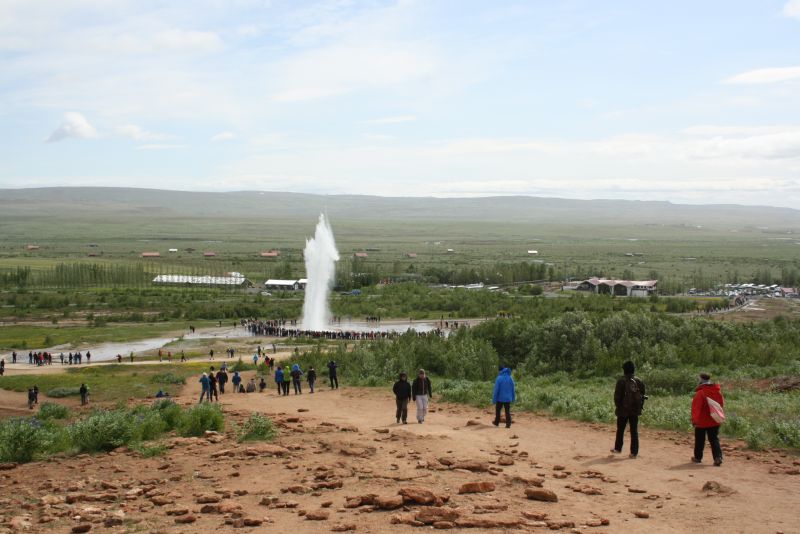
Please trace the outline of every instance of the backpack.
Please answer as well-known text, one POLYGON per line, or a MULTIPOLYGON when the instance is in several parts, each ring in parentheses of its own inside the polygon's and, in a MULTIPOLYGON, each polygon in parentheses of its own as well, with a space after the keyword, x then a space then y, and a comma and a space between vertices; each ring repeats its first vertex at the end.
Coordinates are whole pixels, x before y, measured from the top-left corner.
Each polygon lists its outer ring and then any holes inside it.
POLYGON ((633 377, 629 379, 625 378, 625 394, 623 400, 623 406, 628 414, 637 415, 643 407, 644 401, 644 397, 641 390, 639 378, 633 377))
POLYGON ((710 397, 706 397, 707 405, 708 403, 710 417, 717 423, 721 425, 721 424, 725 422, 726 417, 722 406, 716 401, 710 397))

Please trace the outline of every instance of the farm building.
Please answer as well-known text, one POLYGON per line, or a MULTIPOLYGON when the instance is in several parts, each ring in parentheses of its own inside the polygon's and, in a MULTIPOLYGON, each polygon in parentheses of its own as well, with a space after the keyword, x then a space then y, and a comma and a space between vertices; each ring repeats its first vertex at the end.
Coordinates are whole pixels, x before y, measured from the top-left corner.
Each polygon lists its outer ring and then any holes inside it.
POLYGON ((231 272, 221 276, 217 276, 205 275, 201 276, 185 275, 158 275, 153 279, 153 283, 158 284, 190 285, 205 286, 218 286, 249 287, 253 284, 245 278, 241 273, 231 272))
MULTIPOLYGON (((301 289, 300 280, 269 279, 265 283, 265 288, 269 290, 286 291, 296 291, 301 289)), ((302 288, 305 289, 305 284, 303 284, 302 288)))
POLYGON ((141 255, 142 258, 155 258, 160 257, 160 253, 158 252, 142 252, 141 255))
POLYGON ((204 252, 203 251, 203 256, 206 257, 215 257, 217 256, 216 252, 208 251, 204 252))
POLYGON ((178 251, 178 249, 176 248, 171 248, 167 251, 170 253, 177 253, 178 251))
POLYGON ((657 280, 640 281, 621 280, 592 278, 579 282, 576 286, 568 287, 564 289, 575 289, 581 291, 588 291, 599 294, 609 294, 615 296, 640 297, 647 297, 657 292, 657 280))
POLYGON ((538 250, 529 250, 527 251, 528 255, 538 255, 538 250))
POLYGON ((37 245, 28 244, 25 249, 31 251, 35 250, 39 250, 41 246, 37 245))
POLYGON ((367 258, 368 256, 369 255, 365 252, 357 252, 353 255, 357 258, 367 258))
POLYGON ((280 251, 276 250, 271 250, 269 251, 265 251, 260 253, 261 258, 262 257, 269 258, 276 258, 280 256, 280 251))
POLYGON ((406 254, 407 258, 413 259, 418 257, 417 253, 410 252, 406 254))
POLYGON ((300 279, 297 281, 299 289, 301 290, 305 290, 307 285, 307 279, 305 278, 301 279, 300 279))

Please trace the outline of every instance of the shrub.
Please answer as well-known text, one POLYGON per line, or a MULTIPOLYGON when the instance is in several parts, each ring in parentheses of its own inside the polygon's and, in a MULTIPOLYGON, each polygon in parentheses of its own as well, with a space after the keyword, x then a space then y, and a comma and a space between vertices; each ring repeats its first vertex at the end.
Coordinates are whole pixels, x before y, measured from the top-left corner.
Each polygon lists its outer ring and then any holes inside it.
POLYGON ((122 410, 104 411, 99 410, 94 412, 87 418, 77 421, 70 426, 69 431, 72 442, 77 449, 82 452, 90 452, 107 451, 130 443, 136 434, 134 419, 130 413, 122 410))
POLYGON ((270 419, 258 413, 253 413, 243 425, 239 432, 238 441, 262 441, 271 440, 275 438, 277 434, 276 428, 270 419))
POLYGON ((774 421, 772 424, 772 429, 777 437, 780 444, 787 447, 796 448, 794 449, 800 448, 800 421, 774 421))
POLYGON ((164 444, 158 443, 151 445, 147 445, 139 443, 132 446, 131 448, 138 453, 144 458, 150 458, 159 456, 163 456, 168 450, 164 444))
POLYGON ((218 404, 204 403, 190 408, 183 413, 178 429, 181 436, 201 436, 206 430, 221 431, 224 429, 224 417, 221 409, 218 404))
POLYGON ((49 402, 45 402, 40 405, 38 416, 39 419, 65 419, 69 417, 69 409, 65 406, 60 404, 49 402))
POLYGON ((72 396, 80 396, 80 387, 59 387, 50 390, 46 392, 46 396, 53 398, 62 398, 72 396))
POLYGON ((181 385, 186 383, 185 378, 182 377, 171 372, 165 372, 167 373, 158 374, 151 377, 150 381, 157 384, 176 385, 181 385))
POLYGON ((174 401, 167 399, 161 399, 154 403, 151 409, 158 412, 159 415, 166 425, 166 429, 167 431, 175 429, 179 426, 183 413, 180 407, 174 401))
POLYGON ((149 410, 141 413, 133 413, 133 423, 135 430, 133 441, 145 441, 155 439, 162 435, 167 429, 167 424, 162 418, 158 411, 149 410))
POLYGON ((0 424, 0 461, 24 463, 32 460, 34 456, 43 451, 48 447, 50 440, 47 431, 39 420, 32 418, 12 418, 0 424))

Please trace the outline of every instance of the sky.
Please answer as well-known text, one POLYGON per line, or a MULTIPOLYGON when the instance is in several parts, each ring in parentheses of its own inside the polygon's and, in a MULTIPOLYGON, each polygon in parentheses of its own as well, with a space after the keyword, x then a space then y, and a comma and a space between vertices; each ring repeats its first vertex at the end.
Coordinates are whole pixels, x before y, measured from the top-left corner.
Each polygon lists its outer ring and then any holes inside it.
POLYGON ((59 186, 125 186, 200 191, 244 190, 444 197, 503 195, 664 200, 682 203, 727 203, 798 207, 800 203, 800 0, 677 0, 666 2, 571 0, 438 0, 356 1, 202 0, 163 2, 144 0, 0 0, 0 188, 59 186))

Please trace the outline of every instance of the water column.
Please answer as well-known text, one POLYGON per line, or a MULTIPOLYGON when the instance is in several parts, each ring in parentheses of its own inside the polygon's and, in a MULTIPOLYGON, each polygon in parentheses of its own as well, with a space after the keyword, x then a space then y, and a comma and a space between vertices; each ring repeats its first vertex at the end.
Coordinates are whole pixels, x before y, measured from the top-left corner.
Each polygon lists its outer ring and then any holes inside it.
POLYGON ((307 283, 305 291, 303 310, 302 329, 307 330, 317 331, 329 329, 330 315, 328 297, 335 278, 335 264, 340 258, 331 228, 324 215, 320 214, 314 237, 306 241, 304 253, 307 283))

